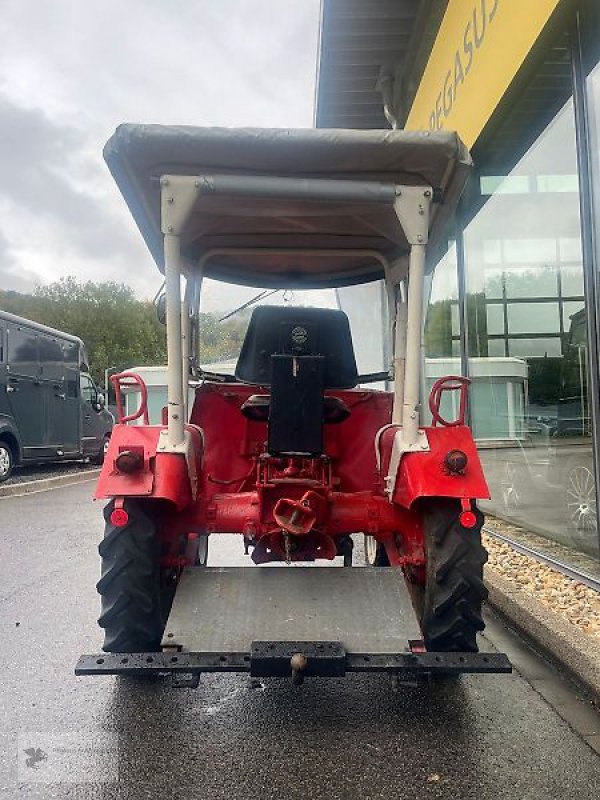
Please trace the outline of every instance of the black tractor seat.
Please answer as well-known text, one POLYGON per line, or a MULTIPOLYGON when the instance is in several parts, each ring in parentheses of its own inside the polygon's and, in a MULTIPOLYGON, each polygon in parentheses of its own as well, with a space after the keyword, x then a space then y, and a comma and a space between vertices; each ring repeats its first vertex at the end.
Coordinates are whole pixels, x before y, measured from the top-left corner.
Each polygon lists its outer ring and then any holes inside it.
MULTIPOLYGON (((243 415, 248 419, 252 421, 267 422, 269 418, 271 399, 270 395, 260 395, 251 395, 243 404, 240 409, 243 415)), ((350 415, 350 408, 339 398, 331 396, 325 396, 323 399, 323 422, 326 424, 338 424, 346 420, 350 415)))
POLYGON ((273 454, 297 454, 322 455, 324 445, 323 432, 324 424, 341 422, 349 416, 350 408, 338 398, 324 395, 329 390, 354 388, 359 383, 348 318, 341 310, 280 306, 262 306, 254 309, 235 370, 236 378, 243 382, 269 388, 270 395, 251 395, 240 410, 249 419, 268 422, 268 451, 273 454))

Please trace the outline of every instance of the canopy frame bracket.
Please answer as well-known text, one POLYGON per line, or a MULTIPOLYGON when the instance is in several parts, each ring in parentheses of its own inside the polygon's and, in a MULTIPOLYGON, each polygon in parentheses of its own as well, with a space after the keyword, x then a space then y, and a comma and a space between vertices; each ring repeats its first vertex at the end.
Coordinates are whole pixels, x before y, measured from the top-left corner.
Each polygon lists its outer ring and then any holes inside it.
MULTIPOLYGON (((186 303, 182 303, 181 290, 182 263, 181 252, 181 237, 199 196, 205 193, 277 199, 292 199, 316 202, 387 204, 393 207, 410 247, 408 293, 406 308, 406 349, 403 375, 395 375, 394 420, 400 416, 400 402, 402 428, 396 435, 394 450, 397 457, 412 450, 422 449, 422 439, 419 435, 420 375, 425 258, 434 192, 431 186, 407 186, 381 182, 309 178, 295 178, 249 175, 163 175, 160 180, 161 192, 161 230, 164 238, 165 280, 167 299, 168 407, 167 430, 161 438, 158 449, 162 452, 184 453, 189 460, 190 440, 185 430, 190 328, 186 303)), ((388 268, 382 256, 377 255, 388 279, 395 271, 388 268)), ((401 321, 405 309, 397 309, 396 320, 401 321)), ((202 273, 208 253, 201 260, 199 267, 202 273)), ((388 492, 393 495, 393 486, 388 486, 388 492)))

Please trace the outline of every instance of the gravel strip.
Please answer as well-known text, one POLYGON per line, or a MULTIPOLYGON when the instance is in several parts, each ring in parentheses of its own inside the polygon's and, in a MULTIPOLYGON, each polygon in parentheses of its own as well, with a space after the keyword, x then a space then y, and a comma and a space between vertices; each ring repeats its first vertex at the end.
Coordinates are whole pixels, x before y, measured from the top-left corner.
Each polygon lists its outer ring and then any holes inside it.
POLYGON ((549 557, 561 561, 577 570, 600 579, 600 554, 592 556, 579 549, 574 541, 570 547, 547 536, 542 536, 505 519, 486 512, 485 517, 485 527, 492 532, 496 532, 532 548, 549 557))
POLYGON ((495 540, 484 534, 483 543, 489 553, 489 560, 486 569, 491 569, 522 591, 560 615, 567 621, 584 633, 600 640, 600 595, 588 587, 559 573, 534 559, 516 552, 511 546, 495 540))

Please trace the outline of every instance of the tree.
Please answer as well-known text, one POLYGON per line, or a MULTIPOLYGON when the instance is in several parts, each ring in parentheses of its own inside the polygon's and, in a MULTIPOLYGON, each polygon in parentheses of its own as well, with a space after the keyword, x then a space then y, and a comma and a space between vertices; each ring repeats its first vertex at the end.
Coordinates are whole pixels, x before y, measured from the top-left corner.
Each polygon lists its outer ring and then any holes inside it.
POLYGON ((166 344, 164 327, 159 323, 152 303, 136 299, 131 287, 113 282, 79 282, 72 276, 44 286, 38 286, 32 295, 9 292, 0 292, 0 306, 10 312, 80 337, 86 345, 90 362, 90 371, 96 382, 103 383, 105 369, 114 366, 118 368, 135 365, 154 365, 166 363, 166 344))
MULTIPOLYGON (((36 287, 33 294, 23 294, 12 291, 0 291, 0 308, 15 314, 79 337, 84 341, 89 356, 91 373, 96 383, 103 384, 105 369, 114 367, 119 370, 133 366, 149 366, 167 364, 166 329, 158 320, 155 308, 151 302, 137 300, 130 286, 114 282, 80 282, 70 275, 50 284, 36 287)), ((200 360, 204 364, 236 358, 239 353, 251 311, 244 311, 221 323, 216 314, 200 313, 200 360)))

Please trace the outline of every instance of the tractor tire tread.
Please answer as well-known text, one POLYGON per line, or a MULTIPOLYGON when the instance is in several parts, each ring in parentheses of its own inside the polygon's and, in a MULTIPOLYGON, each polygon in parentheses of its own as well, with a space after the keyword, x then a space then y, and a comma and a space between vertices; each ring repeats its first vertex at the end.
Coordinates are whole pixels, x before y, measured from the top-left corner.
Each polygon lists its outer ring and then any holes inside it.
POLYGON ((476 524, 472 529, 463 528, 459 521, 460 507, 456 500, 437 499, 430 502, 424 513, 427 557, 427 579, 421 625, 427 649, 433 651, 450 652, 455 651, 478 652, 476 637, 485 627, 481 611, 482 602, 487 599, 488 593, 483 581, 483 566, 487 560, 487 553, 481 542, 481 531, 484 516, 475 508, 476 524))
POLYGON ((160 580, 157 536, 155 523, 137 501, 126 501, 126 509, 130 518, 126 526, 118 527, 111 522, 110 515, 114 507, 114 502, 107 504, 104 514, 106 523, 104 540, 98 545, 102 563, 101 577, 96 588, 101 596, 101 612, 98 622, 105 632, 104 651, 109 652, 144 652, 158 649, 162 635, 162 625, 160 609, 160 580))

